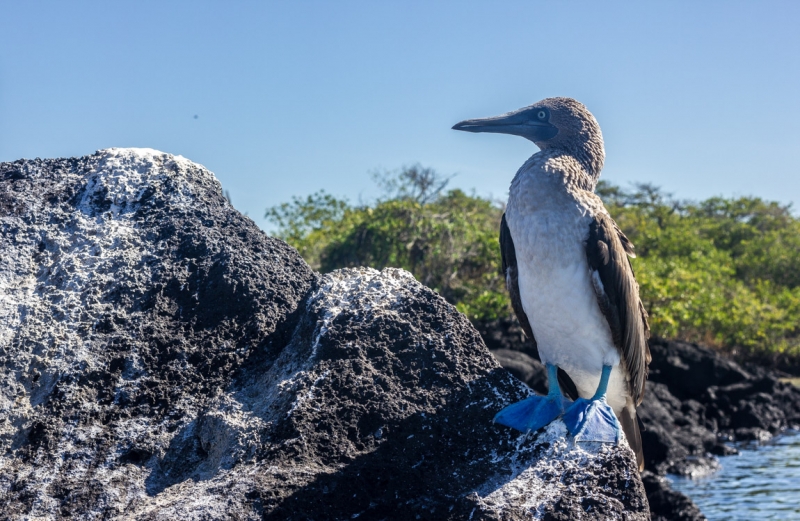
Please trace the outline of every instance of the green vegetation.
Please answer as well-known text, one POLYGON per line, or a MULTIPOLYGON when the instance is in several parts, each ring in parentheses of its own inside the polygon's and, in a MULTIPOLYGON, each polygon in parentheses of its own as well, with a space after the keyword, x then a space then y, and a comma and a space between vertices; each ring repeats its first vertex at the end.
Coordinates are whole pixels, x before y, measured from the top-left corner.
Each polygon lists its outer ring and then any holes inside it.
MULTIPOLYGON (((735 199, 713 198, 697 203, 676 201, 652 186, 640 185, 630 192, 602 182, 597 190, 622 229, 635 244, 638 257, 632 260, 654 335, 699 341, 748 355, 800 357, 800 220, 792 215, 788 207, 749 196, 735 199)), ((379 268, 392 266, 404 268, 456 306, 473 321, 491 320, 511 313, 500 270, 498 228, 503 209, 500 203, 455 189, 446 191, 447 180, 429 169, 413 166, 393 175, 377 176, 386 195, 372 204, 352 205, 322 192, 269 209, 266 216, 277 225, 277 235, 296 247, 314 268, 324 272, 343 267, 364 265, 379 268)))
POLYGON ((354 206, 321 192, 303 199, 299 198, 268 210, 267 217, 278 226, 278 235, 296 248, 313 268, 325 272, 344 267, 371 266, 379 269, 389 266, 407 269, 421 282, 435 290, 473 320, 492 318, 508 314, 510 309, 499 267, 498 229, 503 207, 493 201, 465 193, 459 189, 445 191, 448 179, 440 177, 430 169, 414 166, 393 175, 376 176, 376 180, 384 188, 385 196, 373 204, 354 206))
POLYGON ((602 182, 597 191, 620 226, 636 246, 638 257, 632 262, 640 285, 642 299, 649 313, 653 332, 660 336, 698 341, 758 355, 766 352, 796 356, 800 354, 800 220, 793 216, 788 207, 753 197, 730 199, 715 197, 698 203, 675 201, 652 186, 642 185, 630 193, 602 182))

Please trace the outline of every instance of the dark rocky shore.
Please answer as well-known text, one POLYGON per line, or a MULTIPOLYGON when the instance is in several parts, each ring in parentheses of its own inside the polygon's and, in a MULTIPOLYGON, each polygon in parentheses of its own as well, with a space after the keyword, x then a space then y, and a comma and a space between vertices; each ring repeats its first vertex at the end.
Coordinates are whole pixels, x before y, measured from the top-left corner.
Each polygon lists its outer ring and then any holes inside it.
POLYGON ((110 149, 82 158, 0 163, 0 400, 0 519, 289 520, 300 519, 649 520, 646 494, 629 447, 575 447, 558 421, 538 436, 525 436, 490 421, 500 408, 529 394, 529 389, 496 362, 471 324, 455 308, 401 270, 344 269, 324 276, 314 273, 291 247, 266 235, 230 206, 213 174, 190 161, 149 149, 110 149))
POLYGON ((212 173, 183 158, 144 149, 111 149, 81 158, 0 163, 0 429, 0 519, 236 519, 435 519, 512 520, 651 519, 703 520, 697 508, 662 478, 668 472, 695 475, 715 469, 715 455, 730 453, 733 440, 763 440, 800 421, 800 393, 763 368, 737 365, 700 346, 655 340, 646 402, 640 409, 648 471, 640 477, 629 448, 574 446, 558 420, 537 436, 524 436, 490 422, 496 411, 530 393, 545 390, 544 372, 514 323, 487 324, 478 331, 455 308, 401 270, 351 269, 322 276, 312 271, 291 247, 266 235, 229 205, 212 173))
MULTIPOLYGON (((705 518, 689 498, 671 489, 663 476, 673 474, 696 477, 712 473, 720 468, 715 456, 734 454, 737 450, 732 442, 765 441, 789 428, 800 428, 800 390, 790 384, 781 382, 775 372, 754 364, 739 364, 709 348, 693 344, 652 339, 650 344, 653 357, 644 402, 638 410, 644 426, 642 434, 647 468, 642 476, 654 520, 699 520, 705 518)), ((546 377, 544 367, 535 359, 535 348, 523 338, 520 328, 511 321, 497 321, 479 326, 480 332, 500 363, 515 375, 539 392, 546 392, 546 377)))

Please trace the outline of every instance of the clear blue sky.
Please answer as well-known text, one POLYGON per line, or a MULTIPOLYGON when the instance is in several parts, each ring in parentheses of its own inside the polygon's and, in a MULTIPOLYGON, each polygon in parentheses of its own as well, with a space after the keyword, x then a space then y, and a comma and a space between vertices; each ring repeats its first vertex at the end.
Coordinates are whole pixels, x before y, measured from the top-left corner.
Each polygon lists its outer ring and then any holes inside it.
POLYGON ((504 199, 510 178, 536 147, 519 137, 460 133, 449 128, 460 119, 494 115, 552 96, 572 96, 584 102, 601 122, 608 155, 603 177, 615 183, 652 182, 682 198, 752 194, 800 206, 800 2, 532 2, 199 2, 55 2, 2 0, 0 32, 0 161, 37 157, 80 156, 108 147, 150 147, 187 157, 214 170, 236 205, 265 227, 264 208, 321 189, 355 201, 377 195, 368 171, 418 162, 447 174, 458 173, 452 184, 504 199))

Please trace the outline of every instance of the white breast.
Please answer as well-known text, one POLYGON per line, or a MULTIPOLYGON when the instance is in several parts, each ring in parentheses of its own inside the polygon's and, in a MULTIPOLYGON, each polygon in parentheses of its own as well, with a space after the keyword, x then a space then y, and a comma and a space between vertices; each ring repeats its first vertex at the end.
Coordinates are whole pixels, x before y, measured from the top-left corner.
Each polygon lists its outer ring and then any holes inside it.
POLYGON ((506 213, 506 218, 515 247, 518 266, 519 287, 523 308, 530 322, 542 361, 554 364, 564 369, 575 383, 581 396, 587 398, 593 395, 597 387, 603 365, 615 366, 609 383, 608 402, 617 411, 625 405, 627 386, 619 367, 619 353, 614 344, 609 326, 598 305, 585 252, 585 242, 593 216, 587 207, 567 191, 562 180, 557 175, 532 173, 528 175, 518 175, 512 188, 506 213))

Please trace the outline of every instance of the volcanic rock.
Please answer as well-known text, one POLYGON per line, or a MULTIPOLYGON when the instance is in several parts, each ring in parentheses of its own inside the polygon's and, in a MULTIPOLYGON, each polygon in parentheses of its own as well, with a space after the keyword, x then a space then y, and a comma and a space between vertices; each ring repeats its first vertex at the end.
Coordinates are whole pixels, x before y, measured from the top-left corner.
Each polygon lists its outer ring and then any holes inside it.
POLYGON ((5 326, 0 334, 0 511, 6 519, 501 519, 649 519, 649 507, 628 446, 574 446, 558 420, 540 434, 522 435, 490 421, 499 409, 531 391, 497 364, 466 317, 403 270, 349 269, 319 277, 285 243, 268 237, 229 205, 212 173, 187 160, 148 149, 109 149, 78 159, 20 161, 0 164, 0 312, 5 326))
MULTIPOLYGON (((695 478, 712 474, 721 468, 716 456, 736 454, 740 450, 730 442, 764 442, 790 428, 800 428, 800 390, 788 383, 782 381, 769 369, 753 364, 741 365, 707 346, 653 338, 650 342, 652 360, 644 400, 637 410, 644 426, 641 433, 647 473, 645 484, 654 519, 691 519, 701 515, 689 498, 671 489, 668 482, 658 476, 673 474, 695 478)), ((494 348, 492 352, 498 361, 515 376, 540 392, 545 392, 546 380, 544 366, 538 361, 534 343, 519 337, 518 327, 494 320, 478 326, 494 348), (504 334, 501 328, 508 328, 508 334, 504 334)))
POLYGON ((707 521, 707 519, 690 499, 670 487, 667 479, 645 470, 642 475, 643 480, 650 504, 652 515, 652 521, 707 521))

